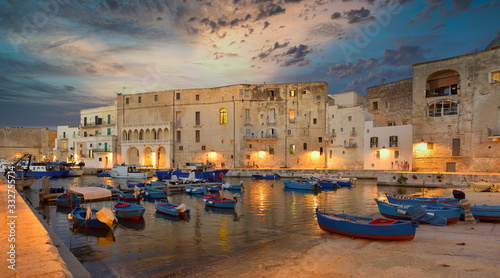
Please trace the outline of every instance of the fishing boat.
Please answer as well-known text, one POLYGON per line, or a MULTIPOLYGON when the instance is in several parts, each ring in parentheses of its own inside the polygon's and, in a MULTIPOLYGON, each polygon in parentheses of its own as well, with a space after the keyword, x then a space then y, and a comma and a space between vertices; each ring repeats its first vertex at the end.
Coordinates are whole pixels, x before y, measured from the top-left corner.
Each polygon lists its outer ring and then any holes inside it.
MULTIPOLYGON (((495 222, 500 221, 500 206, 478 205, 470 205, 470 211, 474 217, 474 218, 484 222, 495 222)), ((462 221, 465 217, 464 203, 456 204, 444 201, 440 201, 438 205, 442 206, 454 208, 460 208, 460 218, 462 221)))
POLYGON ((116 189, 118 200, 128 202, 134 202, 139 201, 142 199, 141 190, 140 188, 136 187, 133 189, 130 188, 126 189, 116 189))
POLYGON ((138 187, 142 188, 146 186, 146 183, 137 181, 127 180, 126 183, 129 188, 133 188, 138 187))
MULTIPOLYGON (((110 229, 117 221, 111 210, 104 207, 99 210, 94 209, 82 207, 75 207, 72 211, 69 216, 70 220, 73 220, 75 225, 78 225, 78 227, 93 228, 98 229, 110 229)), ((78 187, 70 189, 71 192, 74 193, 83 199, 85 202, 99 200, 103 199, 107 199, 111 200, 112 195, 112 191, 104 188, 96 187, 78 187)))
POLYGON ((201 186, 195 186, 185 185, 185 189, 186 193, 195 194, 204 194, 205 192, 205 188, 201 186))
POLYGON ((194 174, 194 178, 198 180, 215 181, 221 181, 229 170, 227 169, 215 169, 215 165, 211 164, 199 164, 189 163, 188 167, 191 169, 187 172, 183 172, 178 169, 174 170, 160 171, 156 171, 156 175, 158 179, 171 179, 174 175, 180 179, 188 179, 192 171, 194 174))
POLYGON ((493 183, 484 181, 480 181, 478 182, 469 182, 470 189, 475 192, 499 192, 500 190, 500 183, 493 183))
POLYGON ((218 185, 210 185, 207 184, 203 185, 205 188, 206 192, 217 192, 221 190, 221 186, 220 184, 218 185))
POLYGON ((252 175, 252 178, 256 179, 265 180, 275 180, 281 177, 279 176, 281 175, 275 174, 271 175, 265 174, 267 175, 252 175))
POLYGON ((440 207, 439 205, 435 204, 431 206, 409 205, 401 205, 388 203, 375 199, 379 209, 380 214, 385 217, 393 219, 406 220, 417 220, 421 222, 439 226, 450 225, 457 223, 460 218, 460 212, 459 208, 452 208, 440 207))
POLYGON ((190 213, 190 209, 185 206, 184 204, 178 205, 166 202, 161 202, 155 201, 155 206, 157 214, 158 213, 167 215, 173 217, 184 218, 188 217, 190 213))
POLYGON ((144 168, 140 166, 136 165, 114 165, 112 169, 109 172, 110 176, 114 178, 118 178, 139 179, 146 179, 152 176, 152 174, 148 168, 144 168))
POLYGON ((29 164, 18 167, 15 172, 20 178, 23 174, 25 178, 26 177, 30 177, 39 178, 45 176, 55 178, 62 177, 66 177, 70 170, 66 168, 58 163, 51 162, 37 161, 29 162, 29 164))
POLYGON ((409 221, 380 218, 375 219, 373 218, 356 216, 344 214, 337 214, 321 212, 316 207, 316 214, 319 227, 324 231, 348 236, 371 239, 409 241, 414 238, 417 224, 409 221))
POLYGON ((110 228, 106 222, 99 219, 100 217, 99 212, 104 212, 102 213, 109 214, 105 211, 110 209, 103 208, 100 210, 93 209, 80 207, 75 207, 71 213, 71 217, 76 225, 87 228, 100 229, 108 229, 110 228))
POLYGON ((206 206, 208 206, 218 208, 223 208, 234 209, 236 204, 236 198, 232 199, 227 198, 210 194, 205 194, 204 197, 204 201, 206 206))
POLYGON ((319 186, 323 189, 337 189, 341 187, 334 181, 322 180, 321 180, 316 181, 318 182, 319 186))
POLYGON ((243 187, 244 188, 243 184, 243 180, 242 182, 241 180, 239 184, 231 184, 224 182, 223 181, 222 186, 221 184, 222 189, 228 190, 241 191, 243 187))
POLYGON ((73 208, 79 206, 81 199, 80 197, 73 193, 68 190, 66 190, 66 193, 58 196, 57 198, 56 196, 56 202, 58 207, 73 208))
POLYGON ((113 206, 113 211, 117 217, 125 219, 138 220, 142 218, 144 214, 145 210, 146 209, 142 206, 125 202, 119 201, 113 206))
POLYGON ((454 198, 448 198, 426 197, 417 197, 401 195, 391 194, 385 193, 387 194, 385 194, 389 203, 397 204, 410 205, 408 204, 430 205, 434 205, 438 202, 447 202, 451 203, 456 204, 458 203, 458 199, 454 198))
POLYGON ((148 185, 148 186, 145 187, 143 191, 145 200, 159 199, 163 199, 167 197, 165 192, 162 190, 154 188, 148 185))
POLYGON ((311 191, 320 189, 320 185, 315 181, 302 180, 294 181, 287 180, 283 180, 283 181, 285 188, 289 189, 304 190, 309 190, 311 191))
POLYGON ((7 172, 7 168, 12 164, 4 159, 0 159, 0 173, 2 173, 2 174, 6 172, 7 172))
POLYGON ((98 176, 96 177, 111 177, 111 176, 107 171, 107 169, 97 169, 96 175, 98 176))

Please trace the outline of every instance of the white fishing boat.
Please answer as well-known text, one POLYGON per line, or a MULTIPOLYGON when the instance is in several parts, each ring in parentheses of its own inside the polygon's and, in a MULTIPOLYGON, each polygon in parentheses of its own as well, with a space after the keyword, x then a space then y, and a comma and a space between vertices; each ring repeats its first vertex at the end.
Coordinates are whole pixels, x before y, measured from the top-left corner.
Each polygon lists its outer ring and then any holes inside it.
POLYGON ((0 173, 5 173, 6 169, 8 169, 6 168, 12 164, 4 159, 0 159, 0 173))
POLYGON ((140 167, 142 166, 132 165, 114 165, 112 169, 109 172, 110 176, 114 178, 118 178, 139 179, 146 179, 150 177, 152 177, 152 173, 149 169, 145 168, 140 167))

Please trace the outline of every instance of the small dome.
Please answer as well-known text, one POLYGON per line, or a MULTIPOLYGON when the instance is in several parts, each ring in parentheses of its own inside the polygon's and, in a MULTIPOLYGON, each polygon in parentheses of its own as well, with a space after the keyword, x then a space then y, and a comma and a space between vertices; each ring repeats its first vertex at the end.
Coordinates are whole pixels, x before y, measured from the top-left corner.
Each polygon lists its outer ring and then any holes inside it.
POLYGON ((498 37, 493 40, 486 48, 486 50, 498 47, 500 47, 500 31, 498 34, 498 37))

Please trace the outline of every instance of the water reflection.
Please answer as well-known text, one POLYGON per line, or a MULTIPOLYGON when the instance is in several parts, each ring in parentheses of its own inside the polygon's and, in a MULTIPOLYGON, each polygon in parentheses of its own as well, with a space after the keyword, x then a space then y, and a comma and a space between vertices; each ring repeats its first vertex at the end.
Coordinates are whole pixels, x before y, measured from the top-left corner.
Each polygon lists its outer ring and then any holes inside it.
POLYGON ((121 228, 125 229, 129 229, 137 231, 144 230, 146 225, 144 219, 134 220, 136 219, 126 219, 118 218, 118 222, 115 226, 114 228, 117 229, 121 228))

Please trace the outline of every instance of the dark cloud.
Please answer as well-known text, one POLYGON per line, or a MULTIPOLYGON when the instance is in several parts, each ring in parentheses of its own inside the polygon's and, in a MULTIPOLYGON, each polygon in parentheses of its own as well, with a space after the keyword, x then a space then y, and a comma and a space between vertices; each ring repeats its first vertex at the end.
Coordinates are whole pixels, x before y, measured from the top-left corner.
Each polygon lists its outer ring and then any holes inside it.
POLYGON ((282 44, 278 43, 280 42, 275 42, 274 45, 265 51, 260 53, 256 56, 251 59, 253 60, 257 59, 262 60, 266 58, 274 51, 278 49, 283 48, 289 45, 289 42, 285 42, 282 44))
POLYGON ((331 65, 329 69, 329 73, 336 75, 338 79, 343 79, 348 77, 351 75, 358 75, 363 73, 367 73, 380 66, 378 59, 370 58, 365 60, 359 59, 356 60, 355 65, 350 62, 342 63, 331 65))
POLYGON ((270 4, 264 5, 260 5, 259 8, 259 13, 256 18, 255 20, 257 21, 259 20, 268 18, 278 14, 285 13, 285 9, 283 8, 279 5, 272 3, 270 4))
POLYGON ((352 24, 357 23, 363 22, 369 20, 371 20, 370 14, 370 10, 366 9, 363 6, 362 8, 357 10, 355 9, 349 10, 351 11, 344 12, 344 14, 346 17, 348 21, 348 23, 352 24))
POLYGON ((451 0, 451 2, 453 6, 454 9, 458 11, 462 11, 469 10, 469 8, 472 2, 472 0, 451 0))
POLYGON ((216 60, 218 60, 225 57, 232 58, 238 57, 238 54, 236 53, 230 53, 220 52, 216 52, 214 53, 215 59, 216 60))
POLYGON ((281 61, 280 66, 283 67, 287 67, 295 65, 295 66, 299 67, 303 67, 311 63, 311 59, 305 57, 313 51, 309 49, 307 45, 300 44, 299 46, 295 46, 290 48, 284 53, 280 57, 279 61, 281 61))
POLYGON ((442 27, 446 26, 446 24, 437 24, 433 26, 430 30, 431 31, 435 30, 442 27))
POLYGON ((425 57, 425 53, 429 52, 429 49, 425 49, 420 46, 413 45, 398 45, 395 50, 388 49, 384 49, 383 54, 381 58, 383 65, 394 66, 396 67, 401 66, 410 66, 416 63, 426 62, 427 58, 425 57))
POLYGON ((336 12, 332 14, 331 17, 332 20, 337 19, 341 17, 341 13, 340 12, 336 12))
POLYGON ((265 20, 263 29, 266 29, 270 24, 267 20, 266 22, 265 20))

